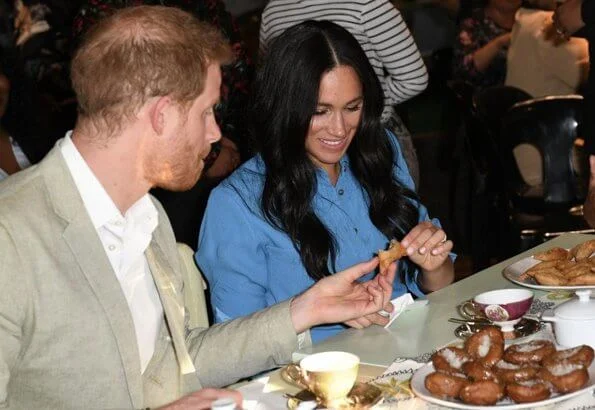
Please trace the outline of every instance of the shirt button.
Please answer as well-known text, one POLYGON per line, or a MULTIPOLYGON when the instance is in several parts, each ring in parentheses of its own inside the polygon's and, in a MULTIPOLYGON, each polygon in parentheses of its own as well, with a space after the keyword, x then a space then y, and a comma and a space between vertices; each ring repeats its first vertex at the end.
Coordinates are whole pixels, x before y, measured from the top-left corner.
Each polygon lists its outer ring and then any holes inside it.
POLYGON ((116 246, 112 244, 108 246, 108 248, 110 251, 114 251, 116 250, 116 246))
POLYGON ((355 233, 357 234, 358 232, 358 228, 354 228, 355 233))
POLYGON ((115 220, 115 225, 117 226, 121 226, 123 225, 123 221, 119 220, 117 220, 116 222, 115 220))
POLYGON ((343 195, 344 194, 344 190, 343 189, 339 189, 338 192, 339 195, 343 195))

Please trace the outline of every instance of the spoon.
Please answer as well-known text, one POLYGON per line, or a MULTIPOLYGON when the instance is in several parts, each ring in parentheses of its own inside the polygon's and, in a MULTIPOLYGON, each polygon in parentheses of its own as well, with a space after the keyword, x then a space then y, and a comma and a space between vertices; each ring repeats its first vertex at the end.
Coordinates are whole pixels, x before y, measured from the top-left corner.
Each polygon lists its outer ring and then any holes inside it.
POLYGON ((470 320, 466 319, 454 318, 449 318, 448 321, 454 323, 465 324, 476 325, 474 324, 483 325, 489 325, 491 322, 489 320, 485 319, 470 320))

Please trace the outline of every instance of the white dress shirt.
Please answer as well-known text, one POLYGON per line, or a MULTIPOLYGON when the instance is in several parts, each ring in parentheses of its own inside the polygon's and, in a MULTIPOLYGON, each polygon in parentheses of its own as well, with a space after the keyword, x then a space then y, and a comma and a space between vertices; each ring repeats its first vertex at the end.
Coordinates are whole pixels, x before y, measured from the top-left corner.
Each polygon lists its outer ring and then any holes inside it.
POLYGON ((155 344, 163 314, 163 310, 159 297, 145 254, 151 240, 152 234, 158 223, 158 213, 148 194, 143 196, 122 215, 110 197, 78 151, 71 139, 71 131, 58 144, 92 222, 97 232, 127 301, 134 323, 141 364, 141 373, 145 370, 154 352, 155 344))

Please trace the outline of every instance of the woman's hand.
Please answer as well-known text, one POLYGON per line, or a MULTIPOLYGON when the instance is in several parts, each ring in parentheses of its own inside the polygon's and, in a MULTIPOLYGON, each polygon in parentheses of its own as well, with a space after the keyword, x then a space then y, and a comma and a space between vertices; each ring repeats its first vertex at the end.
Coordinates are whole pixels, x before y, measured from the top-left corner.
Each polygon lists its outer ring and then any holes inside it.
POLYGON ((413 228, 402 240, 401 244, 406 247, 409 259, 420 267, 421 271, 418 280, 419 285, 422 291, 427 292, 431 292, 440 289, 449 284, 454 280, 454 267, 448 253, 453 249, 453 242, 448 240, 445 232, 428 221, 425 221, 413 228))
POLYGON ((401 243, 406 249, 410 260, 426 271, 433 271, 440 267, 444 263, 453 247, 452 241, 448 240, 445 232, 428 221, 419 224, 410 231, 403 239, 401 243))
POLYGON ((503 49, 507 49, 511 41, 511 33, 507 32, 494 38, 485 45, 477 50, 473 54, 473 59, 476 69, 480 72, 485 72, 489 68, 493 61, 503 49))
POLYGON ((563 33, 565 37, 569 37, 584 26, 585 24, 582 18, 582 0, 567 0, 560 4, 555 11, 553 17, 554 25, 561 34, 563 33))
POLYGON ((500 49, 509 47, 511 42, 511 32, 507 32, 505 33, 500 35, 493 40, 497 42, 497 43, 500 49))

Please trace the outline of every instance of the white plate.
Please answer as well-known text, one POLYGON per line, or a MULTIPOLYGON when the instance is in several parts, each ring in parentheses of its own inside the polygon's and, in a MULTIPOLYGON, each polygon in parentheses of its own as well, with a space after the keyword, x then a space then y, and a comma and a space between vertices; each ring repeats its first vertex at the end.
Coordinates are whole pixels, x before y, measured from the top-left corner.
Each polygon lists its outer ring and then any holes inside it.
POLYGON ((538 406, 543 406, 562 401, 564 401, 593 389, 595 382, 595 360, 589 368, 589 383, 583 388, 574 392, 561 395, 557 394, 553 395, 548 399, 531 403, 526 403, 518 404, 507 398, 500 400, 495 406, 479 406, 467 404, 457 399, 452 399, 448 400, 435 397, 426 389, 424 383, 426 376, 434 371, 434 367, 431 362, 418 369, 414 374, 411 380, 411 386, 413 391, 417 396, 426 401, 437 404, 453 408, 466 409, 492 409, 496 408, 513 409, 517 409, 532 408, 538 406))
POLYGON ((556 286, 540 285, 532 278, 528 278, 524 280, 519 279, 519 276, 527 270, 542 261, 539 261, 531 256, 520 260, 510 265, 503 270, 503 276, 510 281, 522 286, 535 289, 547 291, 561 290, 570 291, 584 289, 595 289, 595 285, 569 286, 556 286))

